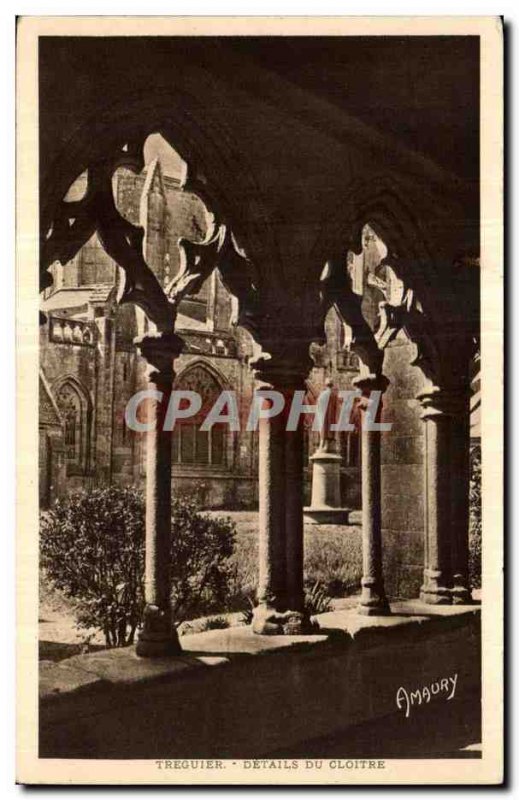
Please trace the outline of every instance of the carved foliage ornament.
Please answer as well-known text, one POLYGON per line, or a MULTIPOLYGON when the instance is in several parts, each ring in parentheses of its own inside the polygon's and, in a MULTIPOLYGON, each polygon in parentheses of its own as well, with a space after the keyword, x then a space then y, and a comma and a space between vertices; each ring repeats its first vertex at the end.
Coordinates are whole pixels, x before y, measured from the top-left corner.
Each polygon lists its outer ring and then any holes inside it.
POLYGON ((238 244, 230 229, 224 224, 214 226, 212 235, 204 243, 194 243, 181 238, 179 244, 181 251, 181 265, 179 271, 166 289, 170 301, 176 308, 186 295, 196 293, 214 269, 218 269, 224 286, 237 300, 237 309, 231 324, 239 324, 254 333, 257 329, 258 299, 257 281, 252 264, 245 252, 238 244))
MULTIPOLYGON (((444 313, 440 319, 432 318, 425 310, 415 290, 405 283, 396 271, 400 272, 400 261, 394 252, 382 260, 379 267, 386 267, 391 270, 393 280, 384 281, 374 276, 367 276, 368 284, 379 289, 384 299, 378 303, 377 321, 373 331, 362 313, 362 295, 355 291, 353 284, 354 276, 346 269, 347 253, 343 252, 328 260, 321 277, 321 296, 324 313, 333 305, 344 323, 350 327, 352 332, 351 348, 358 356, 361 362, 361 374, 380 374, 382 369, 383 351, 402 329, 416 348, 416 356, 411 364, 419 367, 431 385, 447 388, 467 385, 469 363, 477 348, 477 337, 461 311, 454 315, 448 306, 447 299, 452 305, 452 297, 445 298, 444 313)), ((453 284, 458 279, 454 264, 451 284, 447 288, 451 295, 459 288, 453 284)), ((472 266, 479 266, 476 260, 471 262, 472 266)))
POLYGON ((351 343, 351 348, 359 358, 361 365, 361 373, 368 374, 379 374, 382 368, 383 354, 370 327, 363 316, 361 308, 361 297, 353 291, 351 278, 346 269, 346 253, 330 258, 326 263, 321 278, 321 300, 324 316, 332 305, 344 323, 350 327, 352 332, 351 343))
POLYGON ((118 167, 125 166, 135 172, 141 171, 144 165, 142 155, 144 139, 122 144, 109 158, 90 164, 87 171, 87 188, 82 199, 74 201, 62 200, 56 209, 51 227, 42 241, 42 266, 46 271, 50 264, 57 260, 64 264, 71 260, 96 231, 106 252, 123 270, 122 279, 118 288, 118 303, 133 302, 140 306, 161 332, 172 330, 173 316, 172 309, 158 281, 144 259, 143 246, 144 230, 122 217, 115 204, 112 186, 113 174, 118 167))
POLYGON ((122 269, 117 299, 118 303, 132 302, 141 307, 160 332, 171 332, 174 328, 175 319, 179 304, 186 295, 196 293, 215 268, 219 269, 223 283, 238 302, 238 309, 234 323, 243 325, 253 331, 257 305, 257 291, 252 264, 228 227, 213 219, 208 238, 203 242, 197 244, 182 238, 179 242, 181 253, 181 267, 177 275, 164 290, 145 260, 143 252, 144 229, 131 223, 121 215, 116 206, 113 194, 112 181, 115 170, 123 166, 137 173, 144 168, 143 151, 145 136, 116 147, 109 157, 88 166, 86 191, 81 199, 73 201, 62 200, 56 208, 52 224, 42 239, 41 258, 43 288, 50 283, 49 267, 53 262, 68 263, 96 231, 106 252, 122 269))

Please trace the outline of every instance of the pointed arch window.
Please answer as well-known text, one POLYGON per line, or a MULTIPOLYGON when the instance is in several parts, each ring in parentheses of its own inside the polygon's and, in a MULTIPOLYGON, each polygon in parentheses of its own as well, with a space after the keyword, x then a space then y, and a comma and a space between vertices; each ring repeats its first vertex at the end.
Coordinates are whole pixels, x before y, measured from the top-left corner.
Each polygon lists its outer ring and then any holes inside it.
POLYGON ((202 431, 200 428, 208 412, 222 391, 222 386, 214 375, 205 366, 198 365, 189 369, 178 378, 174 388, 197 392, 202 397, 202 404, 200 412, 195 416, 187 419, 178 421, 173 431, 173 452, 172 456, 174 464, 224 467, 227 463, 227 442, 228 428, 224 425, 215 425, 207 431, 202 431))
POLYGON ((64 430, 64 437, 67 465, 67 473, 72 474, 83 474, 87 471, 89 455, 89 405, 87 392, 75 381, 70 379, 61 383, 57 392, 57 402, 63 422, 64 430))

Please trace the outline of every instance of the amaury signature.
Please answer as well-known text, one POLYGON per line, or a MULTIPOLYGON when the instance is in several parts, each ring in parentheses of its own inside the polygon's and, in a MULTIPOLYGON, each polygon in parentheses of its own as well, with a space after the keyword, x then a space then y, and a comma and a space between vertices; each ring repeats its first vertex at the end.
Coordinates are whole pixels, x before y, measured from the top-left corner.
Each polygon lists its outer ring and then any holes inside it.
POLYGON ((439 695, 447 695, 445 699, 450 700, 454 697, 456 689, 458 674, 453 675, 439 680, 421 688, 409 692, 402 686, 397 690, 396 697, 396 704, 399 709, 405 709, 405 717, 409 718, 412 705, 419 705, 429 703, 432 697, 439 695))

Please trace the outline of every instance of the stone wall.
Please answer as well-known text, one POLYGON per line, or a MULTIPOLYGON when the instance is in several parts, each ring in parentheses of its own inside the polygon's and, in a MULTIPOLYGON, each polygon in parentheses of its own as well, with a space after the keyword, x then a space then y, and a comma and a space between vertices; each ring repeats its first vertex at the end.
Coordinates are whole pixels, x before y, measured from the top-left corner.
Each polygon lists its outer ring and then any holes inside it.
POLYGON ((381 462, 382 486, 382 517, 384 568, 387 592, 390 596, 417 597, 422 582, 424 541, 424 425, 420 418, 419 404, 415 397, 423 385, 423 377, 419 369, 409 365, 415 355, 415 349, 403 332, 385 351, 384 372, 390 381, 384 397, 383 421, 392 423, 392 430, 382 434, 381 462))
MULTIPOLYGON (((409 602, 396 608, 396 616, 370 621, 354 612, 329 612, 318 617, 321 628, 316 635, 291 637, 254 635, 247 626, 181 636, 183 651, 179 657, 154 660, 137 658, 132 647, 72 657, 59 663, 43 662, 40 669, 39 758, 127 758, 160 759, 193 758, 257 758, 270 755, 287 756, 297 745, 341 732, 344 742, 355 725, 370 722, 378 723, 380 748, 377 758, 391 756, 384 749, 392 746, 383 732, 397 719, 404 725, 412 725, 413 719, 404 719, 405 708, 397 708, 396 699, 400 686, 412 692, 435 684, 438 690, 425 705, 410 709, 414 719, 423 719, 422 740, 424 748, 435 738, 444 752, 449 746, 448 715, 453 704, 473 703, 480 695, 481 666, 479 609, 457 607, 428 607, 426 616, 409 602), (442 679, 447 682, 448 690, 438 688, 442 679), (447 700, 455 681, 454 697, 447 700), (432 714, 435 727, 429 727, 432 714)), ((464 731, 470 743, 480 741, 477 708, 475 729, 464 731)))

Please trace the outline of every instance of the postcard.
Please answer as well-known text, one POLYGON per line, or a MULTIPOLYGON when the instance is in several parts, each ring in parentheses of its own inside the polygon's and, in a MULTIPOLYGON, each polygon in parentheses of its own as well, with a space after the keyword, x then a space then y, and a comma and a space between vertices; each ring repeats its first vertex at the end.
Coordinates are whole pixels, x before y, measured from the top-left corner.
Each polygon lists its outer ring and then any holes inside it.
POLYGON ((290 785, 499 784, 503 781, 503 27, 498 17, 23 17, 17 27, 17 583, 18 591, 17 780, 24 784, 290 785))

